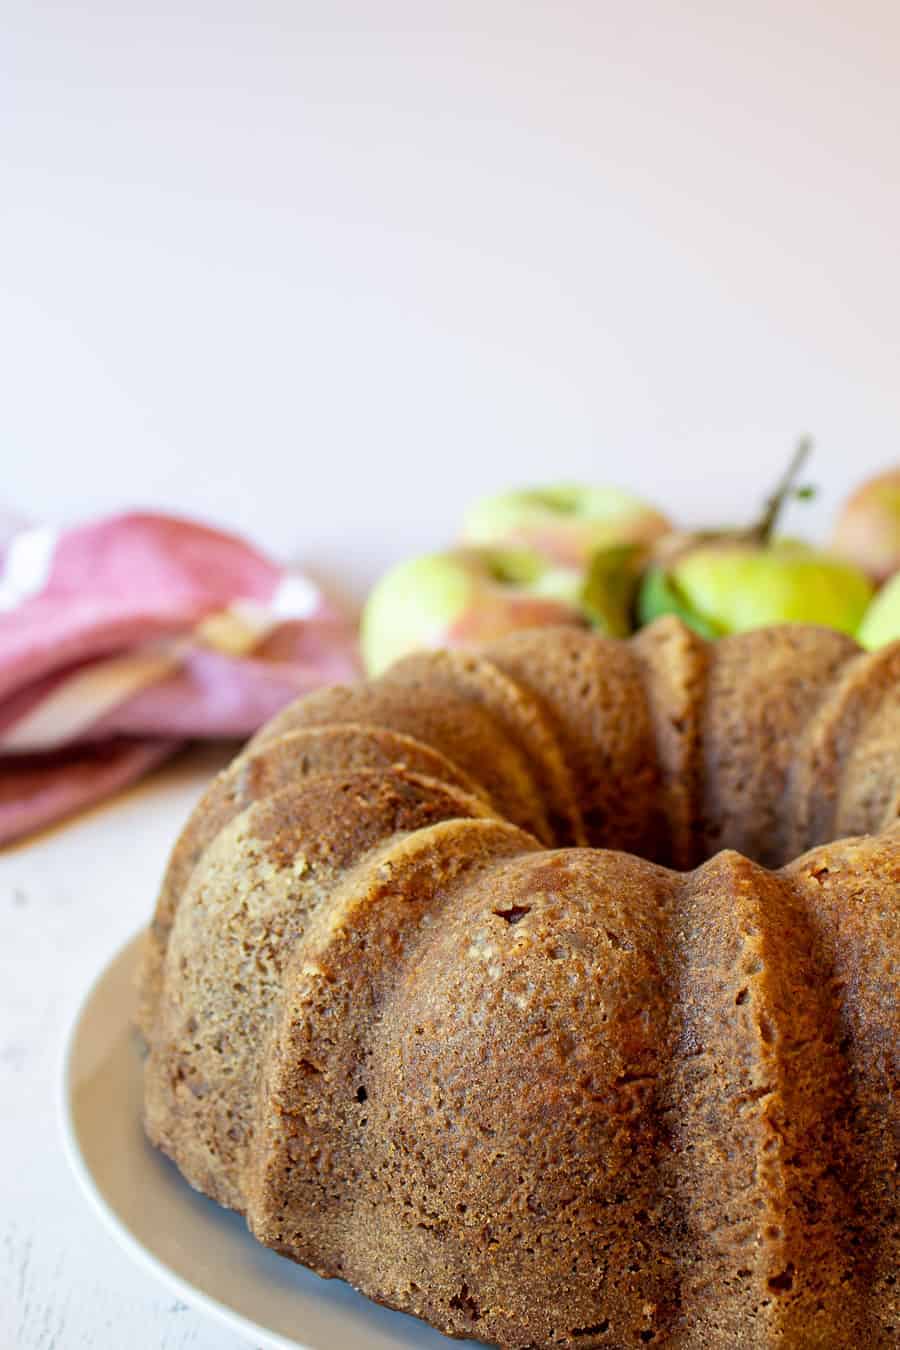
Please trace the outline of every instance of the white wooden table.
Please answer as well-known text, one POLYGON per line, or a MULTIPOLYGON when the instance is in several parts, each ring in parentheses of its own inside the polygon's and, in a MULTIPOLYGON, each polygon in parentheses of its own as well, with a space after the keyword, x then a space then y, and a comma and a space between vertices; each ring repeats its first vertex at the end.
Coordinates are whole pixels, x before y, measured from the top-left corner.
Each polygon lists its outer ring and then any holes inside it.
POLYGON ((137 787, 75 821, 0 854, 0 1350, 245 1350, 246 1343, 196 1313, 131 1263, 104 1230, 71 1177, 62 1149, 58 1107, 63 1042, 83 993, 104 964, 149 916, 158 879, 174 834, 206 781, 231 753, 214 746, 191 752, 137 787))

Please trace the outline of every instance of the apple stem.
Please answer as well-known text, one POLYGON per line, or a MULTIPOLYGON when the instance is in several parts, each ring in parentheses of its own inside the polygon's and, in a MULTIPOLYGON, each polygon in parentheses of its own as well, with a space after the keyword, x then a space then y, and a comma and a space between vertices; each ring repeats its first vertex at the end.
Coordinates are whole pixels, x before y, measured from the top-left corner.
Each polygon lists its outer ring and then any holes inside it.
POLYGON ((799 440, 789 463, 772 496, 767 500, 762 517, 750 532, 753 539, 764 544, 769 542, 785 506, 790 499, 799 495, 808 495, 804 490, 796 488, 796 481, 813 448, 813 441, 808 435, 799 440))

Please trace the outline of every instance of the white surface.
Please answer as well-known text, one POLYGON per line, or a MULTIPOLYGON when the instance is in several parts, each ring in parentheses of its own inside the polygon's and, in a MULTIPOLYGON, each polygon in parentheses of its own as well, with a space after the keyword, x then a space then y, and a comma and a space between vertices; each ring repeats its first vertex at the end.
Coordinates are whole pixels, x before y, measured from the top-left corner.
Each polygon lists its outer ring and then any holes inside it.
POLYGON ((225 753, 211 749, 160 771, 150 781, 68 825, 0 854, 0 1349, 9 1350, 241 1350, 248 1342, 215 1326, 158 1285, 118 1250, 80 1193, 64 1158, 57 1112, 63 1039, 88 986, 115 952, 148 915, 165 857, 175 832, 205 780, 224 761, 225 753))
POLYGON ((98 978, 76 1020, 66 1056, 61 1106, 65 1143, 71 1165, 90 1202, 123 1250, 181 1297, 206 1312, 220 1323, 274 1350, 442 1350, 446 1339, 414 1319, 376 1306, 340 1281, 324 1281, 264 1249, 249 1236, 243 1220, 191 1191, 168 1161, 147 1143, 141 1127, 142 1075, 138 1039, 130 1028, 135 1002, 134 985, 143 934, 139 934, 115 957, 98 978))
POLYGON ((694 517, 698 476, 718 476, 717 498, 734 515, 754 504, 799 430, 818 436, 823 518, 860 469, 896 460, 900 443, 900 296, 897 128, 900 123, 900 9, 889 0, 756 0, 724 6, 612 0, 332 0, 197 0, 188 6, 7 0, 0 15, 2 213, 0 246, 1 492, 13 509, 57 519, 132 502, 179 506, 249 530, 278 551, 311 558, 358 582, 399 553, 451 534, 466 498, 493 485, 569 474, 621 479, 694 517))

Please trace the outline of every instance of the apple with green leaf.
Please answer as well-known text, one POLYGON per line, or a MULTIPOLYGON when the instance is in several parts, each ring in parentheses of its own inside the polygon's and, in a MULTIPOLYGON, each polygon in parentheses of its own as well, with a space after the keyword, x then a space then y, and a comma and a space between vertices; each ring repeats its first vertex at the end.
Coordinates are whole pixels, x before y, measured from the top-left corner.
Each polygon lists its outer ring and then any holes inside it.
POLYGON ((838 519, 831 541, 833 551, 859 565, 878 583, 885 581, 900 569, 900 466, 866 481, 847 500, 838 519))
POLYGON ((537 553, 557 565, 580 570, 586 568, 597 551, 623 546, 648 546, 672 529, 668 520, 648 502, 615 487, 557 484, 507 492, 480 500, 471 506, 464 517, 463 541, 469 545, 525 549, 537 553))
POLYGON ((872 599, 874 586, 860 567, 800 542, 773 537, 783 505, 793 497, 809 497, 810 489, 795 487, 797 476, 811 449, 809 442, 803 441, 759 522, 747 529, 711 531, 672 537, 664 541, 642 581, 638 598, 638 617, 643 624, 671 612, 708 639, 769 625, 791 622, 822 625, 854 635, 872 599))
POLYGON ((871 650, 900 640, 900 570, 881 588, 866 612, 857 634, 857 639, 863 647, 871 650))
POLYGON ((493 639, 521 628, 559 624, 585 626, 580 599, 584 577, 571 569, 555 567, 538 554, 524 549, 457 548, 408 560, 389 571, 371 591, 362 616, 361 647, 366 671, 376 676, 402 656, 421 648, 458 647, 493 639))

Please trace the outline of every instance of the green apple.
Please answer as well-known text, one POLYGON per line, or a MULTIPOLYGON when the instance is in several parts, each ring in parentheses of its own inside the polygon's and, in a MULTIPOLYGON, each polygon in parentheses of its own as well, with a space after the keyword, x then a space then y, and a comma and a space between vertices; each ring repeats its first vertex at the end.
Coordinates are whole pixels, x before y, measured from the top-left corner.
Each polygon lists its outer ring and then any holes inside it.
POLYGON ((647 623, 664 613, 675 613, 703 636, 716 637, 774 624, 795 622, 825 626, 855 635, 875 591, 865 573, 853 564, 796 541, 757 542, 724 536, 690 546, 667 565, 653 565, 646 573, 637 599, 640 623, 647 623))
POLYGON ((635 608, 639 585, 647 560, 646 549, 640 545, 622 544, 595 551, 585 571, 579 598, 582 611, 593 627, 608 636, 623 638, 629 636, 633 630, 635 608))
POLYGON ((900 466, 865 482, 852 494, 843 507, 832 537, 833 550, 859 565, 879 583, 889 579, 900 567, 900 466))
POLYGON ((857 634, 857 639, 864 648, 874 649, 900 639, 900 571, 898 571, 881 589, 868 609, 857 634))
POLYGON ((596 551, 620 545, 648 545, 670 530, 671 526, 664 516, 643 500, 617 488, 571 484, 559 484, 509 492, 483 499, 471 506, 464 518, 463 539, 465 543, 480 546, 497 546, 528 549, 563 567, 584 568, 596 551))
POLYGON ((639 621, 647 623, 663 614, 675 614, 708 639, 775 624, 802 623, 829 627, 854 635, 875 591, 865 572, 852 562, 796 541, 775 537, 775 528, 786 503, 793 499, 809 499, 814 489, 796 482, 811 452, 813 442, 804 436, 798 443, 786 469, 757 522, 745 528, 699 532, 691 535, 672 535, 659 542, 641 584, 637 605, 639 621))
POLYGON ((371 591, 362 615, 361 646, 366 671, 375 676, 405 654, 421 648, 457 647, 490 640, 520 628, 558 624, 585 626, 579 601, 584 578, 577 570, 554 567, 537 554, 526 550, 458 548, 408 560, 389 571, 371 591))

